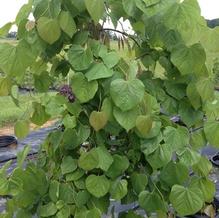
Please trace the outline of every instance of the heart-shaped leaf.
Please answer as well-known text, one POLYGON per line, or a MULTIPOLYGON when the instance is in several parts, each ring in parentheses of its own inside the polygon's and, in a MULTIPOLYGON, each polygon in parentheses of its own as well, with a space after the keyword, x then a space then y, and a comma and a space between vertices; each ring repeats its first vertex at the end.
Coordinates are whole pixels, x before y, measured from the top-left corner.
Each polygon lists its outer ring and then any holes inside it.
POLYGON ((115 200, 122 200, 120 199, 124 198, 128 191, 127 189, 128 183, 127 181, 123 179, 124 180, 117 180, 112 183, 110 190, 111 197, 115 200))
POLYGON ((136 79, 130 80, 131 81, 126 81, 122 79, 116 79, 111 83, 110 92, 112 98, 117 107, 118 107, 123 111, 127 111, 132 109, 138 105, 143 99, 144 95, 144 89, 145 91, 144 85, 140 80, 136 79))
POLYGON ((190 47, 186 47, 185 45, 180 45, 175 48, 174 49, 171 55, 171 60, 173 64, 177 67, 182 75, 185 75, 194 73, 200 73, 205 63, 206 57, 205 51, 201 45, 202 44, 195 44, 190 47))
POLYGON ((189 175, 189 171, 187 167, 183 164, 181 163, 175 163, 171 161, 165 166, 161 172, 161 173, 160 177, 162 181, 163 181, 168 185, 171 187, 175 184, 183 184, 188 177, 189 175))
POLYGON ((139 196, 139 200, 138 200, 141 207, 147 212, 151 212, 158 211, 158 210, 165 211, 166 209, 164 203, 159 195, 155 192, 151 193, 147 191, 142 191, 139 196))
POLYGON ((93 61, 93 55, 90 48, 85 49, 79 45, 74 45, 76 44, 72 45, 68 52, 68 57, 69 61, 72 66, 76 71, 80 71, 88 69, 91 64, 93 61))
POLYGON ((198 212, 203 206, 204 202, 203 198, 203 194, 200 189, 199 187, 195 186, 188 187, 184 187, 179 185, 174 185, 172 188, 169 199, 172 204, 174 208, 181 217, 194 214, 198 212))
POLYGON ((90 15, 96 24, 98 23, 102 16, 104 12, 104 0, 85 0, 85 4, 88 11, 90 15))
POLYGON ((115 107, 113 111, 113 114, 118 123, 124 128, 125 128, 127 132, 131 129, 135 127, 136 121, 138 115, 138 111, 137 108, 135 108, 131 110, 127 111, 123 111, 116 107, 115 107))
POLYGON ((66 11, 62 11, 59 16, 59 23, 62 30, 70 37, 72 37, 77 30, 77 28, 75 22, 70 13, 66 11))
POLYGON ((217 121, 209 121, 205 123, 204 128, 205 135, 208 141, 212 146, 219 147, 219 122, 217 121))
POLYGON ((105 112, 102 111, 102 112, 93 111, 90 116, 89 121, 91 125, 95 130, 96 131, 98 131, 104 128, 107 123, 107 114, 106 116, 105 112))
POLYGON ((25 120, 19 120, 21 121, 17 121, 15 125, 15 130, 14 128, 15 134, 16 136, 21 139, 26 137, 29 133, 30 128, 29 126, 29 122, 25 120))
POLYGON ((87 77, 88 81, 90 81, 100 79, 112 77, 114 73, 113 70, 112 70, 108 68, 102 63, 97 63, 93 65, 88 71, 85 75, 87 77))
POLYGON ((75 95, 79 100, 82 103, 88 102, 90 100, 94 97, 98 89, 98 83, 95 81, 88 82, 86 77, 81 73, 76 73, 72 78, 72 88, 73 92, 75 95))
POLYGON ((68 157, 64 157, 62 161, 61 168, 62 173, 63 175, 73 172, 77 169, 77 161, 70 156, 66 156, 68 157))
POLYGON ((114 155, 113 158, 114 159, 112 164, 108 170, 106 174, 109 177, 113 179, 114 179, 119 176, 121 175, 128 169, 129 165, 129 159, 128 161, 127 157, 118 155, 114 155))
POLYGON ((55 19, 53 19, 45 17, 41 17, 37 22, 37 29, 40 36, 44 41, 50 44, 52 44, 57 41, 60 38, 61 34, 61 30, 58 21, 55 19))
POLYGON ((93 169, 98 167, 99 162, 99 158, 98 153, 96 149, 92 149, 92 150, 88 152, 84 152, 80 157, 78 161, 78 163, 79 167, 87 171, 89 171, 93 169))
POLYGON ((147 136, 147 135, 150 131, 151 130, 153 121, 152 120, 150 116, 147 116, 141 115, 137 117, 136 123, 136 127, 138 131, 139 131, 142 136, 147 136))
POLYGON ((146 189, 147 183, 148 185, 148 180, 147 175, 144 174, 134 173, 131 176, 131 181, 134 191, 138 194, 146 189))
POLYGON ((88 176, 85 183, 86 183, 86 187, 89 192, 94 196, 98 198, 102 197, 107 194, 110 188, 110 183, 108 179, 103 175, 104 176, 89 175, 91 176, 88 176))

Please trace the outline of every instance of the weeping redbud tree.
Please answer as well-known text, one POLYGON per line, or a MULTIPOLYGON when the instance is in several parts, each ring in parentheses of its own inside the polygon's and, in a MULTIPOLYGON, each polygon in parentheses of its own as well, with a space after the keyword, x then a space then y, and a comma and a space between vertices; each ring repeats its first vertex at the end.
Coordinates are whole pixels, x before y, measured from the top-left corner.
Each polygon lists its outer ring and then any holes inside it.
MULTIPOLYGON (((7 43, 0 43, 0 67, 5 76, 0 79, 0 95, 10 95, 15 103, 19 105, 16 89, 22 82, 26 71, 33 73, 35 91, 42 93, 40 99, 35 102, 15 125, 15 131, 18 137, 25 137, 29 131, 29 124, 33 123, 39 126, 54 118, 59 118, 63 128, 52 131, 40 148, 37 161, 31 162, 24 165, 23 161, 28 152, 28 147, 19 155, 17 168, 7 178, 6 173, 9 163, 0 170, 0 196, 10 196, 7 201, 7 210, 1 217, 28 218, 32 216, 66 218, 70 217, 85 218, 99 218, 108 211, 112 200, 126 204, 135 202, 149 215, 154 212, 160 217, 166 217, 170 214, 181 216, 194 214, 203 209, 213 200, 215 189, 214 183, 208 179, 212 167, 208 159, 200 155, 200 149, 208 144, 219 147, 219 96, 214 89, 214 59, 219 53, 219 28, 209 29, 200 13, 200 9, 196 0, 31 0, 20 9, 15 22, 6 24, 0 30, 2 36, 7 34, 13 24, 18 27, 18 41, 15 45, 7 43), (54 79, 60 76, 68 78, 69 83, 60 88, 60 93, 49 94, 48 91, 54 79), (113 32, 120 32, 118 43, 121 50, 125 46, 123 53, 128 49, 130 56, 122 56, 111 37, 113 32), (133 34, 116 29, 117 24, 121 25, 122 20, 129 21, 133 34), (115 28, 105 28, 109 20, 115 28), (178 122, 174 122, 174 115, 180 118, 178 122)), ((135 209, 121 215, 121 217, 141 217, 135 209)))

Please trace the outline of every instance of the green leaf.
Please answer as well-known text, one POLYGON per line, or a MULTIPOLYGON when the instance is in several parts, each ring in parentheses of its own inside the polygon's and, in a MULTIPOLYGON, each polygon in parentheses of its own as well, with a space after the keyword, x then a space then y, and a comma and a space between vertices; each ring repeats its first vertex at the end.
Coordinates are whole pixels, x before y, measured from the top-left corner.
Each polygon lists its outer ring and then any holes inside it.
POLYGON ((75 200, 77 207, 81 207, 87 203, 89 201, 90 195, 86 190, 85 190, 78 192, 75 198, 75 200))
POLYGON ((206 79, 201 79, 201 80, 197 82, 196 86, 197 90, 203 101, 204 102, 208 101, 212 101, 214 98, 214 90, 215 92, 214 83, 208 78, 206 79))
POLYGON ((29 123, 28 121, 24 120, 19 120, 21 121, 17 121, 14 128, 15 134, 19 139, 23 139, 24 138, 28 135, 30 130, 29 123))
POLYGON ((107 196, 101 198, 91 197, 91 198, 88 203, 88 207, 91 208, 93 208, 93 205, 100 210, 102 214, 107 214, 109 206, 110 206, 110 203, 109 196, 105 195, 107 196))
POLYGON ((164 85, 165 83, 166 92, 173 97, 178 100, 180 100, 184 97, 186 96, 186 92, 185 85, 183 84, 177 84, 170 82, 165 81, 164 85))
POLYGON ((183 216, 192 215, 198 212, 203 206, 203 195, 201 191, 198 186, 194 187, 194 186, 185 187, 178 185, 174 185, 171 190, 170 197, 170 201, 175 209, 179 215, 179 216, 183 216))
POLYGON ((204 19, 200 16, 201 12, 200 7, 197 0, 187 0, 183 1, 174 1, 168 1, 172 3, 167 11, 166 9, 165 12, 163 19, 164 24, 170 29, 173 29, 179 32, 182 36, 185 42, 189 43, 191 42, 195 42, 199 41, 200 35, 200 25, 206 26, 204 19), (188 26, 190 29, 190 31, 188 31, 188 26))
POLYGON ((185 165, 180 163, 176 163, 172 161, 171 160, 162 170, 160 176, 161 180, 170 187, 171 187, 175 184, 182 184, 188 179, 189 175, 189 170, 185 165))
POLYGON ((102 169, 103 171, 107 171, 113 162, 113 158, 109 152, 105 147, 98 147, 97 149, 96 147, 97 154, 98 152, 99 161, 98 168, 102 169))
POLYGON ((70 150, 74 149, 82 144, 87 140, 90 135, 90 127, 81 125, 79 124, 76 129, 66 129, 64 133, 63 140, 63 144, 65 147, 65 148, 70 150))
POLYGON ((210 144, 212 146, 219 147, 219 122, 217 121, 207 121, 204 125, 204 129, 205 135, 207 139, 207 140, 210 144))
POLYGON ((101 218, 101 212, 98 208, 94 208, 90 210, 89 210, 86 216, 86 218, 91 218, 89 217, 96 218, 101 218))
POLYGON ((112 70, 107 67, 102 63, 95 63, 87 72, 85 75, 87 77, 88 81, 90 81, 100 79, 112 77, 114 73, 112 70))
POLYGON ((216 27, 212 29, 206 28, 206 31, 202 31, 204 32, 201 34, 201 42, 206 50, 209 52, 215 52, 215 53, 219 51, 219 45, 218 40, 219 32, 219 28, 217 25, 216 27))
POLYGON ((74 217, 77 218, 82 218, 86 217, 87 218, 88 210, 86 208, 82 207, 83 208, 77 208, 75 211, 74 217))
POLYGON ((95 130, 95 131, 99 132, 98 131, 104 128, 107 123, 108 119, 107 121, 107 114, 106 116, 105 112, 101 111, 103 112, 93 111, 90 116, 89 119, 90 124, 95 130))
POLYGON ((142 136, 147 136, 150 131, 152 127, 153 122, 150 116, 141 115, 137 117, 136 122, 136 127, 138 131, 139 131, 142 136))
POLYGON ((134 0, 122 0, 123 7, 124 11, 128 14, 126 15, 133 16, 134 16, 137 10, 136 3, 136 1, 134 0))
POLYGON ((151 212, 162 211, 166 211, 166 209, 164 203, 159 195, 156 193, 155 192, 151 193, 147 191, 144 191, 140 193, 138 201, 140 206, 147 212, 151 212))
POLYGON ((90 15, 96 24, 98 24, 99 20, 101 19, 104 12, 104 0, 85 0, 85 4, 88 11, 90 15))
POLYGON ((67 110, 68 110, 70 114, 75 115, 73 116, 78 117, 82 111, 82 108, 79 102, 76 100, 76 101, 72 103, 70 102, 69 102, 65 105, 67 106, 67 110))
POLYGON ((65 203, 63 200, 59 200, 56 202, 56 206, 58 210, 62 209, 64 207, 65 203))
POLYGON ((60 0, 45 0, 41 1, 36 1, 36 6, 35 6, 33 14, 37 21, 40 17, 42 17, 43 16, 51 18, 57 18, 61 10, 61 4, 60 0))
POLYGON ((75 128, 77 124, 76 117, 75 116, 71 116, 68 114, 64 117, 63 122, 64 126, 67 128, 75 128))
POLYGON ((199 178, 197 179, 193 179, 191 183, 191 186, 195 187, 199 187, 201 190, 203 194, 204 200, 206 202, 211 203, 213 201, 215 194, 216 190, 214 182, 211 181, 207 178, 199 178))
POLYGON ((193 132, 190 135, 190 145, 194 148, 198 150, 201 148, 204 148, 202 147, 206 146, 207 143, 206 138, 204 132, 204 131, 202 128, 201 130, 193 132))
POLYGON ((18 27, 21 22, 22 21, 25 19, 27 19, 31 12, 32 8, 32 1, 31 2, 30 0, 28 4, 24 4, 19 11, 16 17, 15 22, 18 27))
POLYGON ((218 95, 214 96, 217 98, 213 101, 207 101, 206 104, 205 104, 203 109, 206 113, 207 118, 210 120, 218 120, 219 118, 219 100, 218 95))
POLYGON ((98 198, 102 197, 107 194, 110 188, 110 183, 108 179, 103 175, 101 176, 91 175, 87 177, 86 182, 86 187, 89 192, 94 196, 98 198))
POLYGON ((0 28, 0 37, 4 37, 7 36, 7 35, 9 32, 13 24, 14 23, 8 22, 10 23, 7 23, 3 26, 0 28))
POLYGON ((61 30, 58 21, 55 19, 53 19, 45 17, 41 17, 37 22, 37 29, 40 36, 43 40, 51 45, 57 41, 60 38, 61 34, 61 30))
POLYGON ((8 96, 10 92, 12 85, 11 80, 9 78, 5 77, 6 78, 0 78, 0 96, 8 96))
POLYGON ((50 183, 49 190, 49 195, 50 199, 54 202, 57 202, 59 197, 60 187, 60 183, 58 181, 54 180, 53 179, 50 183))
POLYGON ((26 41, 21 40, 17 45, 7 44, 9 43, 0 44, 0 67, 3 72, 12 76, 14 76, 22 78, 24 74, 26 69, 33 63, 36 57, 36 56, 32 51, 30 45, 25 42, 26 41))
POLYGON ((114 179, 120 176, 128 169, 129 165, 129 159, 128 161, 127 157, 118 155, 117 154, 113 156, 113 160, 114 158, 112 165, 111 165, 106 173, 107 176, 113 179, 114 179))
POLYGON ((198 175, 206 177, 208 176, 212 169, 213 168, 211 162, 205 157, 201 157, 198 163, 192 166, 194 167, 192 168, 194 172, 196 172, 198 175))
POLYGON ((89 32, 85 30, 81 31, 83 30, 78 31, 74 36, 73 39, 73 44, 78 45, 83 45, 87 42, 89 34, 89 32))
POLYGON ((72 88, 73 92, 80 102, 83 103, 87 102, 92 99, 95 95, 98 89, 98 85, 97 81, 94 81, 88 82, 85 76, 81 73, 76 73, 72 78, 72 88))
POLYGON ((21 209, 17 212, 16 217, 19 218, 31 218, 32 217, 31 213, 23 209, 21 209))
POLYGON ((61 184, 60 183, 59 192, 59 200, 63 200, 66 204, 71 204, 75 203, 74 199, 75 195, 75 192, 74 191, 69 184, 63 184, 65 183, 61 184))
POLYGON ((178 153, 177 152, 178 156, 178 157, 180 161, 180 162, 188 167, 190 167, 196 164, 200 161, 201 155, 195 151, 189 148, 185 148, 185 149, 178 153))
POLYGON ((193 108, 186 100, 185 101, 181 101, 179 104, 179 108, 178 112, 182 121, 186 124, 187 127, 190 127, 194 125, 200 123, 198 122, 202 122, 203 118, 203 112, 199 110, 198 111, 194 109, 193 108))
POLYGON ((17 154, 17 162, 19 167, 22 167, 26 158, 29 153, 30 149, 30 146, 25 146, 23 150, 17 154))
POLYGON ((201 107, 201 98, 196 86, 196 85, 193 81, 192 83, 189 83, 188 87, 187 85, 187 89, 186 92, 188 97, 191 104, 194 108, 195 109, 197 110, 198 109, 201 107))
POLYGON ((133 110, 125 111, 125 112, 116 107, 114 107, 113 112, 113 114, 116 120, 122 127, 126 129, 127 132, 133 128, 134 128, 136 124, 136 120, 138 115, 138 111, 137 108, 131 109, 133 110))
POLYGON ((171 160, 172 156, 172 151, 171 147, 165 144, 161 144, 163 145, 159 145, 157 149, 151 154, 147 156, 146 155, 146 159, 152 167, 154 169, 158 169, 164 166, 171 160))
POLYGON ((65 108, 63 104, 64 102, 63 103, 58 100, 61 100, 66 101, 65 97, 60 95, 56 95, 58 96, 50 97, 50 98, 48 102, 46 102, 45 109, 46 113, 53 117, 56 117, 63 113, 65 110, 65 108))
POLYGON ((101 111, 102 111, 106 114, 107 118, 109 121, 113 121, 114 120, 113 113, 113 107, 112 102, 109 98, 105 98, 102 104, 101 111))
POLYGON ((57 211, 56 205, 53 203, 51 202, 47 204, 40 207, 39 210, 39 215, 42 217, 47 217, 55 215, 55 214, 57 211))
POLYGON ((82 153, 82 154, 79 159, 78 162, 79 167, 85 170, 85 171, 89 171, 93 169, 98 167, 99 163, 99 157, 98 153, 96 149, 92 149, 91 151, 82 153))
POLYGON ((161 133, 161 131, 158 136, 157 134, 157 136, 150 139, 145 139, 141 141, 141 149, 146 156, 148 156, 148 155, 153 153, 156 150, 163 139, 163 137, 161 133))
POLYGON ((134 190, 137 194, 141 194, 139 193, 145 190, 148 183, 148 180, 147 175, 138 173, 133 173, 131 176, 131 180, 132 186, 134 190))
POLYGON ((85 70, 89 68, 89 67, 93 61, 93 56, 90 48, 85 49, 79 45, 72 45, 68 52, 68 57, 69 61, 73 68, 77 71, 85 70))
POLYGON ((71 156, 67 156, 63 158, 61 165, 61 171, 63 175, 73 172, 77 169, 77 160, 73 159, 71 156))
POLYGON ((182 148, 188 145, 189 145, 189 133, 187 129, 188 128, 180 127, 176 128, 169 126, 167 126, 164 131, 164 139, 165 143, 169 146, 174 150, 182 148))
POLYGON ((76 181, 80 179, 85 173, 84 170, 78 169, 72 173, 66 175, 66 180, 67 182, 76 181))
POLYGON ((59 23, 62 30, 63 30, 71 39, 76 32, 77 32, 77 28, 74 20, 71 15, 68 11, 62 11, 59 15, 59 23))
POLYGON ((70 216, 71 214, 70 206, 66 205, 63 207, 62 207, 56 215, 57 218, 66 218, 70 216))
POLYGON ((108 68, 112 68, 117 65, 120 59, 120 58, 116 52, 111 52, 107 53, 103 55, 101 55, 101 57, 104 63, 108 68))
POLYGON ((171 60, 173 64, 177 67, 182 75, 185 75, 195 73, 200 73, 205 63, 206 59, 206 55, 204 50, 200 44, 195 44, 190 47, 186 47, 185 45, 180 45, 174 48, 172 53, 171 56, 171 60))
POLYGON ((105 171, 107 171, 113 162, 113 159, 109 152, 103 147, 97 147, 99 148, 94 148, 90 151, 88 152, 84 152, 79 159, 79 167, 81 167, 83 169, 88 171, 93 169, 95 168, 99 168, 105 171))
POLYGON ((47 114, 45 110, 45 107, 42 105, 38 103, 33 103, 34 111, 34 112, 31 118, 31 121, 35 124, 39 126, 41 126, 47 122, 50 118, 50 115, 47 114))
POLYGON ((127 189, 128 183, 126 180, 122 179, 123 180, 118 180, 114 181, 111 185, 110 192, 112 199, 116 200, 117 201, 118 201, 125 197, 128 191, 127 189))
POLYGON ((130 80, 131 81, 126 81, 122 79, 116 79, 111 83, 110 92, 112 98, 117 107, 118 107, 123 111, 127 111, 132 109, 138 105, 143 99, 144 95, 144 85, 140 80, 136 79, 130 80))
POLYGON ((34 85, 36 89, 40 92, 46 92, 48 91, 51 84, 52 79, 50 77, 48 72, 45 71, 43 72, 39 75, 34 75, 34 85))
POLYGON ((155 137, 159 135, 161 127, 161 122, 159 121, 153 121, 151 130, 150 130, 148 134, 143 137, 146 139, 150 139, 155 137))

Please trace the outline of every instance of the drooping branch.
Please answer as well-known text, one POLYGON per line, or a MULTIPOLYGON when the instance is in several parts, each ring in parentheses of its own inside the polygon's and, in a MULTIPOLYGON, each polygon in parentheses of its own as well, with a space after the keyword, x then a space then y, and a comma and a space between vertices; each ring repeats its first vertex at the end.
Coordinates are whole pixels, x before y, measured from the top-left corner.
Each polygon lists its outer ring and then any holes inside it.
POLYGON ((140 47, 140 45, 134 37, 129 34, 125 32, 120 31, 115 29, 109 28, 103 28, 102 31, 111 31, 116 32, 128 37, 129 38, 134 41, 137 46, 140 47))

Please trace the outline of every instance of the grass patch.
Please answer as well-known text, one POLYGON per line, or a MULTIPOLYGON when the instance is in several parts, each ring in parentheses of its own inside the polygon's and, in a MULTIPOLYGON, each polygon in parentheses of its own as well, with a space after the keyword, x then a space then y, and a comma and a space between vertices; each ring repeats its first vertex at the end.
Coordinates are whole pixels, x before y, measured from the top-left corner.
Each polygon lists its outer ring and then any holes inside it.
POLYGON ((16 45, 18 41, 15 39, 14 39, 0 38, 0 43, 8 43, 14 45, 16 45))

